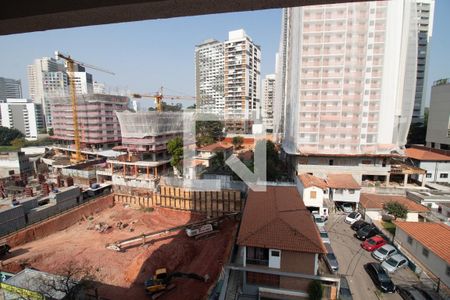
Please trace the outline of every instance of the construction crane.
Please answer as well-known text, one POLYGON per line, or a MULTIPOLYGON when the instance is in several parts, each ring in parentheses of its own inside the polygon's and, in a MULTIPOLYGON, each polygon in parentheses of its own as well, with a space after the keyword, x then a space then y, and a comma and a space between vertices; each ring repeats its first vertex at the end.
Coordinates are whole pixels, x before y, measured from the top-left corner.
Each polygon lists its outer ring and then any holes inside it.
POLYGON ((163 87, 161 87, 159 91, 153 94, 132 94, 132 97, 137 99, 146 98, 154 98, 155 102, 156 109, 159 113, 163 111, 163 99, 174 100, 196 100, 196 97, 190 96, 184 96, 164 95, 163 92, 163 87))
POLYGON ((71 102, 72 106, 73 127, 74 131, 74 135, 75 149, 76 151, 74 159, 71 159, 72 162, 78 163, 84 160, 81 154, 81 144, 79 132, 78 116, 77 109, 77 99, 75 83, 74 72, 74 65, 76 64, 88 68, 96 70, 110 74, 115 75, 113 72, 88 64, 75 60, 68 55, 63 54, 58 51, 55 51, 55 59, 64 59, 67 63, 68 74, 69 78, 71 102))

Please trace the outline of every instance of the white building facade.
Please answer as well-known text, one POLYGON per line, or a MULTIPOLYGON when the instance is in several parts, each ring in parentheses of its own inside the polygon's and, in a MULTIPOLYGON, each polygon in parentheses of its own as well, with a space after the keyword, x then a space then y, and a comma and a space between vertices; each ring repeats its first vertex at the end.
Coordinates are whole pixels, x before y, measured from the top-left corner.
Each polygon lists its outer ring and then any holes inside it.
POLYGON ((332 154, 390 153, 405 144, 412 116, 416 83, 417 49, 417 12, 415 1, 383 1, 363 2, 289 8, 286 16, 287 36, 284 47, 286 52, 279 55, 281 60, 278 65, 285 65, 285 119, 283 148, 289 154, 311 153, 332 154))
POLYGON ((1 125, 4 127, 17 129, 22 132, 25 136, 27 140, 36 140, 38 136, 39 130, 43 128, 42 111, 40 104, 32 103, 32 101, 27 99, 7 99, 6 103, 0 103, 1 119, 1 125))
POLYGON ((273 105, 275 94, 275 84, 276 80, 275 78, 275 74, 266 75, 263 81, 263 88, 262 111, 262 118, 264 126, 267 132, 273 132, 273 105))
POLYGON ((223 43, 213 39, 209 39, 200 44, 195 47, 196 86, 196 104, 198 109, 207 112, 222 113, 223 115, 224 109, 224 45, 223 43))
POLYGON ((260 83, 261 53, 260 46, 256 45, 243 29, 229 32, 228 40, 224 42, 224 89, 225 103, 224 107, 225 117, 225 122, 228 132, 233 133, 251 133, 253 124, 252 120, 260 106, 260 83))

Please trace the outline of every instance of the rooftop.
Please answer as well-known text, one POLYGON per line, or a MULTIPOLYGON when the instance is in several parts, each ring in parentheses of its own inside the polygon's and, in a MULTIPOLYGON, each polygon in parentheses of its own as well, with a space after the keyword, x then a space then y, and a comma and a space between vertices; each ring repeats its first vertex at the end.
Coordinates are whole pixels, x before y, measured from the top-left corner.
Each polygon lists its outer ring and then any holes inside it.
POLYGON ((300 180, 305 188, 311 187, 313 186, 318 187, 322 189, 327 189, 327 183, 322 179, 312 175, 305 173, 298 175, 299 180, 300 180))
POLYGON ((250 191, 247 200, 242 219, 237 242, 238 245, 286 250, 299 252, 318 253, 326 253, 326 250, 321 240, 317 227, 314 223, 310 213, 306 208, 295 186, 267 186, 267 192, 258 192, 250 191))
POLYGON ((410 212, 427 212, 430 210, 424 206, 413 201, 403 196, 393 195, 384 195, 374 194, 362 193, 360 198, 360 202, 361 206, 367 209, 383 209, 384 205, 390 202, 397 202, 404 205, 410 212))
POLYGON ((450 264, 450 227, 442 223, 422 222, 403 222, 395 221, 396 226, 402 230, 445 261, 450 264))
POLYGON ((361 189, 361 186, 359 185, 351 174, 329 174, 327 177, 327 181, 328 187, 332 188, 345 189, 361 189))
POLYGON ((213 144, 198 148, 197 151, 211 152, 227 150, 232 148, 234 147, 230 144, 222 142, 217 142, 213 144))
POLYGON ((434 152, 434 151, 422 149, 412 148, 407 148, 405 151, 405 155, 410 158, 423 161, 450 161, 450 156, 434 152))

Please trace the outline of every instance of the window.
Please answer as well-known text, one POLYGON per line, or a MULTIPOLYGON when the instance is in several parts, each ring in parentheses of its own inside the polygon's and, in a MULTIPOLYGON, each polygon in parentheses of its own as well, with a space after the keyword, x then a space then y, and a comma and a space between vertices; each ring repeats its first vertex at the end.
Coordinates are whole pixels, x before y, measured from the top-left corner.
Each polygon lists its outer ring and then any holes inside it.
POLYGON ((280 255, 280 251, 276 250, 272 250, 271 252, 271 256, 275 257, 279 257, 280 255))
POLYGON ((450 277, 450 266, 447 266, 446 271, 446 275, 450 277))
POLYGON ((429 253, 429 250, 423 247, 423 248, 422 252, 423 256, 428 257, 429 253))
POLYGON ((246 262, 249 264, 266 265, 267 267, 268 263, 269 255, 269 250, 264 248, 250 247, 246 247, 246 262))
POLYGON ((355 192, 355 190, 351 189, 349 190, 349 194, 354 194, 355 192))
POLYGON ((317 194, 316 196, 317 192, 315 191, 310 191, 310 198, 312 199, 316 199, 316 198, 317 194))
POLYGON ((329 160, 329 165, 334 165, 334 160, 332 159, 329 160))
POLYGON ((448 178, 448 173, 441 173, 440 176, 440 178, 448 178))
POLYGON ((431 173, 427 173, 426 176, 426 178, 431 178, 432 176, 432 174, 431 173))
POLYGON ((407 240, 408 244, 412 245, 413 240, 411 236, 408 236, 407 240))

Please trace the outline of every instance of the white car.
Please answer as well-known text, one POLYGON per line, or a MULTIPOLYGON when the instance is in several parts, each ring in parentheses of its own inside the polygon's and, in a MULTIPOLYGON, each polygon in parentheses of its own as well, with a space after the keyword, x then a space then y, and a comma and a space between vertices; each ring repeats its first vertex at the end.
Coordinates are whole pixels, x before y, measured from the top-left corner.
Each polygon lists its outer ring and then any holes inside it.
POLYGON ((321 238, 323 243, 330 243, 330 241, 328 233, 325 229, 324 227, 319 227, 319 230, 321 238))
POLYGON ((379 261, 382 261, 398 253, 397 249, 393 246, 389 244, 386 244, 381 247, 373 252, 371 253, 372 257, 379 261))
POLYGON ((323 217, 318 214, 313 213, 312 215, 314 220, 314 221, 319 228, 325 226, 325 221, 323 217))
POLYGON ((362 215, 358 212, 351 212, 351 213, 347 215, 345 219, 345 223, 349 224, 353 224, 354 223, 362 218, 362 215))
POLYGON ((348 203, 343 203, 341 206, 342 210, 346 213, 348 213, 353 212, 353 208, 352 204, 348 203))
POLYGON ((397 271, 397 270, 407 266, 408 264, 408 259, 403 256, 399 254, 395 254, 389 258, 384 261, 381 265, 381 267, 390 273, 397 271))

